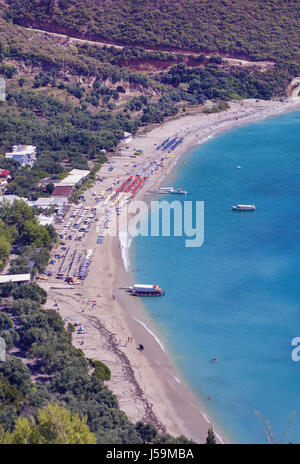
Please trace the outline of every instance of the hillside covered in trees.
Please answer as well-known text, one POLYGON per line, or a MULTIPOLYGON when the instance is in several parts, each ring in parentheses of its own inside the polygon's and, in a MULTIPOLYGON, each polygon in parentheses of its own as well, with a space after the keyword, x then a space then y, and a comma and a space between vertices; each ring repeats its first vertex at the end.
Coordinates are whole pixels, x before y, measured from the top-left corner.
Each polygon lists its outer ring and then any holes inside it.
MULTIPOLYGON (((8 185, 8 193, 35 198, 51 193, 44 192, 39 185, 40 179, 47 177, 58 178, 71 168, 88 169, 105 160, 105 152, 113 153, 125 131, 134 133, 149 124, 160 123, 167 118, 200 109, 208 100, 219 101, 247 98, 267 99, 284 96, 287 87, 291 80, 300 73, 300 66, 296 61, 297 50, 296 31, 291 24, 294 45, 290 48, 288 39, 275 56, 280 59, 280 50, 291 52, 288 61, 280 60, 263 67, 254 64, 245 66, 238 62, 234 65, 219 56, 211 56, 200 53, 194 55, 143 49, 128 45, 123 48, 71 41, 67 38, 32 31, 12 23, 34 24, 37 17, 41 27, 46 27, 45 20, 54 22, 59 19, 61 31, 76 33, 67 22, 81 23, 80 35, 91 34, 90 19, 96 22, 103 4, 98 2, 91 8, 92 2, 67 1, 1 1, 0 2, 0 75, 6 80, 6 101, 0 104, 0 155, 4 155, 13 144, 24 143, 37 145, 39 155, 33 169, 22 168, 12 161, 1 158, 0 168, 11 170, 12 180, 8 185)), ((131 38, 136 38, 137 34, 130 25, 133 18, 132 14, 125 14, 132 2, 113 1, 105 5, 106 26, 113 20, 121 27, 117 17, 125 15, 127 21, 123 28, 122 36, 125 41, 129 30, 131 38)), ((165 12, 161 18, 168 14, 174 37, 178 35, 179 30, 171 16, 176 2, 162 2, 153 5, 165 12)), ((150 3, 142 1, 136 3, 136 11, 150 9, 150 3)), ((196 18, 204 18, 200 14, 194 18, 191 13, 191 27, 197 37, 196 18)), ((297 15, 293 8, 294 2, 289 2, 285 9, 296 19, 297 15)), ((191 2, 188 11, 192 12, 196 4, 208 7, 209 2, 191 2)), ((154 21, 156 16, 144 14, 143 20, 154 21)), ((141 19, 132 23, 146 30, 141 19)), ((217 48, 204 46, 195 48, 212 51, 217 48)), ((219 14, 218 2, 214 2, 214 14, 219 14)), ((262 47, 272 42, 261 38, 262 47)), ((274 59, 275 54, 271 54, 262 56, 274 59)), ((162 34, 163 29, 157 26, 156 31, 162 34)), ((283 40, 281 35, 275 34, 277 40, 283 40)), ((212 37, 207 30, 205 37, 212 37)), ((182 12, 186 2, 182 2, 182 12)))
POLYGON ((14 0, 8 0, 9 6, 8 17, 19 24, 30 25, 55 31, 67 31, 78 36, 96 39, 101 38, 111 42, 126 44, 140 44, 149 46, 198 50, 206 52, 217 52, 238 57, 249 57, 253 59, 294 59, 300 62, 299 4, 298 0, 157 0, 14 0))

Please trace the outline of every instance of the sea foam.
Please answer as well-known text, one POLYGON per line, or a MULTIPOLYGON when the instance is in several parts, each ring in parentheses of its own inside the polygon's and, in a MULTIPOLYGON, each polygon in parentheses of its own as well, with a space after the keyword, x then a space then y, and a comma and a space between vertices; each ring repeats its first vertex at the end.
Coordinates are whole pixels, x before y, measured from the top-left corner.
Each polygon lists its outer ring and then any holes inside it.
POLYGON ((147 332, 151 334, 162 350, 166 353, 164 346, 155 334, 148 328, 146 324, 134 317, 132 318, 135 320, 143 326, 147 332))
POLYGON ((126 272, 130 271, 129 270, 130 264, 129 250, 131 245, 132 239, 126 231, 122 232, 120 232, 119 237, 120 244, 121 250, 121 254, 123 262, 126 272))

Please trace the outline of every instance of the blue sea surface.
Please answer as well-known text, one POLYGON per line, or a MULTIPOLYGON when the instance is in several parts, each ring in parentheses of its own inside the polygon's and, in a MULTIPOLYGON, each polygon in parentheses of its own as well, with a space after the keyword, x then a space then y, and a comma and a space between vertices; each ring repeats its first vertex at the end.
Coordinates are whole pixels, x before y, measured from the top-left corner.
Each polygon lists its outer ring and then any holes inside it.
POLYGON ((185 248, 185 237, 136 237, 132 249, 136 281, 161 285, 167 293, 164 297, 143 299, 149 314, 180 371, 191 387, 204 402, 212 419, 223 428, 235 443, 267 443, 263 425, 255 413, 255 409, 260 412, 264 420, 269 419, 274 440, 300 443, 300 364, 291 359, 291 339, 300 334, 300 112, 294 112, 236 129, 212 139, 189 154, 180 163, 172 185, 188 190, 188 196, 163 196, 169 200, 205 201, 205 242, 200 248, 185 248), (232 212, 231 205, 240 204, 256 204, 256 212, 232 212), (211 363, 211 358, 217 358, 219 363, 211 363), (209 395, 214 401, 207 401, 209 395))

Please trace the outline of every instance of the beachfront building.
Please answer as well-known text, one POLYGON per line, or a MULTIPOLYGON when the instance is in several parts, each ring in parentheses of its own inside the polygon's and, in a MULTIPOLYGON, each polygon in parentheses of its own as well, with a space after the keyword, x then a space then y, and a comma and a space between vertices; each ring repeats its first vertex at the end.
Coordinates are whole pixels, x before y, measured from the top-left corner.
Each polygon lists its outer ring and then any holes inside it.
POLYGON ((31 280, 31 276, 29 272, 28 274, 24 274, 6 275, 0 275, 0 284, 11 282, 27 282, 31 280))
POLYGON ((1 195, 0 198, 0 204, 5 201, 11 204, 13 204, 15 200, 21 200, 27 203, 28 203, 28 199, 24 197, 19 197, 16 195, 1 195))
POLYGON ((42 197, 34 201, 28 201, 29 206, 36 208, 47 209, 51 207, 53 207, 58 214, 59 214, 63 213, 65 208, 67 204, 67 199, 62 197, 57 196, 59 197, 42 197))
POLYGON ((55 219, 60 220, 64 217, 66 210, 67 202, 67 198, 57 197, 42 197, 37 200, 33 201, 26 199, 28 198, 19 197, 15 195, 0 195, 0 209, 2 203, 6 201, 11 204, 13 204, 15 200, 21 200, 25 202, 29 206, 35 209, 41 209, 45 210, 49 208, 53 208, 51 216, 47 216, 44 214, 39 215, 38 218, 39 224, 44 225, 54 225, 55 219))
POLYGON ((7 201, 12 204, 15 200, 21 200, 28 204, 30 207, 46 209, 51 207, 55 207, 56 210, 61 210, 65 207, 67 203, 67 199, 62 198, 58 197, 42 197, 36 200, 28 200, 28 198, 24 197, 20 197, 16 195, 3 195, 1 196, 0 197, 0 203, 4 201, 7 201))
POLYGON ((52 196, 56 198, 68 198, 71 194, 73 190, 74 187, 70 186, 61 186, 58 184, 53 191, 51 195, 52 196))
POLYGON ((6 159, 13 159, 21 164, 22 167, 28 166, 32 167, 36 159, 37 155, 37 149, 35 146, 27 145, 14 145, 12 148, 11 152, 6 153, 5 156, 6 159))
POLYGON ((51 195, 53 197, 65 197, 67 198, 72 192, 74 188, 82 183, 84 179, 86 179, 89 174, 90 171, 86 170, 85 170, 74 169, 69 172, 68 176, 59 182, 54 189, 51 195))
POLYGON ((84 179, 86 179, 89 174, 89 172, 91 171, 87 170, 74 169, 69 172, 68 176, 59 182, 58 186, 73 186, 73 187, 82 183, 84 179))

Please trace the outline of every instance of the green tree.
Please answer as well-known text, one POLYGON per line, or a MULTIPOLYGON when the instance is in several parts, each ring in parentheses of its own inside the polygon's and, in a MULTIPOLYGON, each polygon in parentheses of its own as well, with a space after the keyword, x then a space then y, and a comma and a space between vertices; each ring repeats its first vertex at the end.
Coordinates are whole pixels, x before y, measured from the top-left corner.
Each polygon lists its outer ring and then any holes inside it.
POLYGON ((29 244, 33 244, 36 246, 42 246, 50 243, 50 236, 48 230, 43 226, 36 223, 37 222, 32 220, 28 220, 24 222, 23 230, 20 239, 21 243, 26 245, 29 244))
POLYGON ((47 294, 45 290, 44 290, 35 283, 31 283, 27 284, 21 285, 13 291, 12 295, 14 299, 27 299, 38 302, 38 303, 43 304, 46 302, 47 294))
POLYGON ((0 267, 4 267, 3 266, 5 263, 5 261, 9 254, 11 249, 10 244, 6 239, 5 237, 0 235, 0 267))
POLYGON ((95 369, 93 375, 94 375, 100 379, 103 380, 110 380, 111 378, 111 372, 109 368, 105 364, 98 360, 89 360, 91 364, 94 368, 95 369))
POLYGON ((50 184, 47 184, 46 189, 46 194, 47 192, 50 196, 53 191, 55 187, 56 186, 52 183, 48 183, 50 184))
POLYGON ((140 421, 136 424, 136 429, 138 433, 139 433, 144 443, 149 443, 153 441, 156 437, 158 433, 155 427, 151 424, 146 424, 140 421))
POLYGON ((16 225, 21 231, 26 221, 31 221, 35 218, 35 214, 34 210, 23 201, 21 200, 15 200, 12 205, 6 202, 2 206, 1 204, 1 209, 0 216, 4 222, 8 225, 16 225))
POLYGON ((36 425, 26 417, 19 416, 15 423, 14 431, 10 432, 5 432, 0 429, 0 443, 3 444, 96 444, 96 439, 86 423, 86 418, 81 418, 78 414, 72 415, 70 411, 56 404, 52 404, 48 403, 44 408, 38 410, 36 425))
POLYGON ((14 385, 22 394, 26 394, 29 392, 31 385, 31 376, 30 371, 26 365, 19 359, 11 356, 7 356, 5 362, 0 362, 0 372, 2 372, 3 376, 7 378, 11 385, 14 385))
POLYGON ((17 287, 18 286, 16 283, 12 282, 6 282, 8 283, 3 283, 0 287, 0 293, 2 297, 9 297, 12 293, 17 287))
POLYGON ((23 400, 23 396, 21 392, 13 385, 9 382, 9 380, 0 373, 0 409, 12 404, 16 405, 20 405, 21 404, 23 400))

